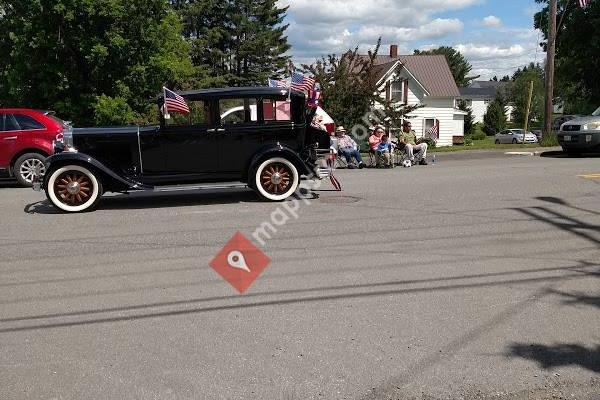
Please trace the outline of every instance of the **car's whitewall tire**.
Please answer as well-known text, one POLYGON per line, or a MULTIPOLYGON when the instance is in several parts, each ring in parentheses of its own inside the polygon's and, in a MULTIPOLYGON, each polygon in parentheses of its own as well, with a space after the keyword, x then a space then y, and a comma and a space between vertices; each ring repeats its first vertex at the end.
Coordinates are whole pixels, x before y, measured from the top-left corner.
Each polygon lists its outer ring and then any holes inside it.
POLYGON ((286 158, 276 157, 263 161, 257 168, 253 178, 256 192, 264 199, 272 201, 282 201, 294 194, 298 187, 300 178, 298 171, 295 165, 286 158))
POLYGON ((102 185, 100 179, 91 170, 79 165, 68 165, 52 171, 48 179, 46 187, 46 195, 52 204, 63 211, 74 213, 88 211, 94 208, 99 201, 102 194, 102 185))

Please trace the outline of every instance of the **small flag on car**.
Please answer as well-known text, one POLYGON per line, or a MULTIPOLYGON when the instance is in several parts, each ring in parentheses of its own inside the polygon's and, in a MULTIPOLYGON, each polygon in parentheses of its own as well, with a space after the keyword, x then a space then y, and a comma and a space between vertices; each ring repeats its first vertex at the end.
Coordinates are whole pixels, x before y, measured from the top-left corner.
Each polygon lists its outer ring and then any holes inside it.
POLYGON ((320 106, 321 92, 320 92, 316 90, 311 90, 310 93, 308 102, 308 106, 311 108, 317 108, 320 106))
POLYGON ((316 82, 314 78, 308 77, 300 73, 294 71, 292 74, 291 89, 297 91, 307 93, 311 91, 314 87, 316 82))
POLYGON ((164 95, 164 99, 163 112, 165 114, 165 118, 168 119, 169 113, 170 112, 185 114, 189 114, 190 110, 184 98, 176 93, 170 90, 163 86, 164 95))
POLYGON ((278 80, 270 79, 270 77, 268 81, 269 87, 276 88, 285 88, 285 89, 289 88, 290 85, 288 81, 282 80, 278 80))

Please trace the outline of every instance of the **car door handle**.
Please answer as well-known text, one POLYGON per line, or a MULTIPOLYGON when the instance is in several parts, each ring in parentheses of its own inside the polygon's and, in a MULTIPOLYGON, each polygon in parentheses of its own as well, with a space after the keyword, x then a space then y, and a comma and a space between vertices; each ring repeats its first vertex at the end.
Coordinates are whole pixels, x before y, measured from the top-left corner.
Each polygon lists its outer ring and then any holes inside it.
POLYGON ((225 129, 221 128, 220 128, 216 130, 217 132, 222 133, 226 131, 225 129))
POLYGON ((215 133, 216 131, 216 129, 207 129, 207 133, 215 133))
POLYGON ((3 139, 5 140, 17 140, 17 136, 12 136, 14 137, 7 137, 3 139))

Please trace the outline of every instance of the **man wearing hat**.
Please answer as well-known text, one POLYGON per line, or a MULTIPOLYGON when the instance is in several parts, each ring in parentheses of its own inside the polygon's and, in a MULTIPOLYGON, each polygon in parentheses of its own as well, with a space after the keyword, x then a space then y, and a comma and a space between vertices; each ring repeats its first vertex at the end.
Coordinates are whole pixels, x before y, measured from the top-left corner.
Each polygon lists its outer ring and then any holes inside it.
POLYGON ((348 164, 348 168, 354 168, 353 159, 355 159, 360 169, 364 168, 364 163, 361 156, 360 152, 358 150, 358 145, 351 137, 347 135, 347 132, 343 126, 339 126, 336 130, 336 136, 338 140, 338 147, 339 151, 345 158, 348 164))

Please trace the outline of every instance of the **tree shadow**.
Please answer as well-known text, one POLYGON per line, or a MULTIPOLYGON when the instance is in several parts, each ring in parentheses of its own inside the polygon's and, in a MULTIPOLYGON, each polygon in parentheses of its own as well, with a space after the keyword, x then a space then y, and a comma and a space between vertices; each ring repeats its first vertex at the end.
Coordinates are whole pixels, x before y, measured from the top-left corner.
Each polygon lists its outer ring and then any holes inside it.
POLYGON ((16 180, 10 179, 0 179, 0 189, 23 188, 25 188, 19 184, 16 180))
POLYGON ((600 226, 598 225, 587 223, 577 219, 547 208, 545 207, 533 207, 531 208, 515 208, 513 209, 529 217, 546 223, 559 229, 570 233, 583 239, 585 239, 598 246, 600 246, 600 239, 591 233, 600 233, 600 226))
POLYGON ((579 344, 558 344, 551 346, 539 344, 533 344, 513 343, 508 350, 507 357, 519 357, 535 361, 539 364, 541 368, 548 369, 563 366, 579 366, 594 372, 600 372, 600 344, 593 347, 588 348, 579 344))
POLYGON ((600 308, 600 296, 591 296, 581 293, 569 293, 555 290, 551 290, 549 293, 564 297, 563 304, 566 305, 587 305, 596 307, 600 308))
POLYGON ((560 198, 548 196, 542 196, 534 198, 538 200, 550 203, 567 207, 573 209, 585 212, 596 215, 600 215, 600 212, 599 212, 592 210, 586 209, 576 206, 575 206, 560 198))

